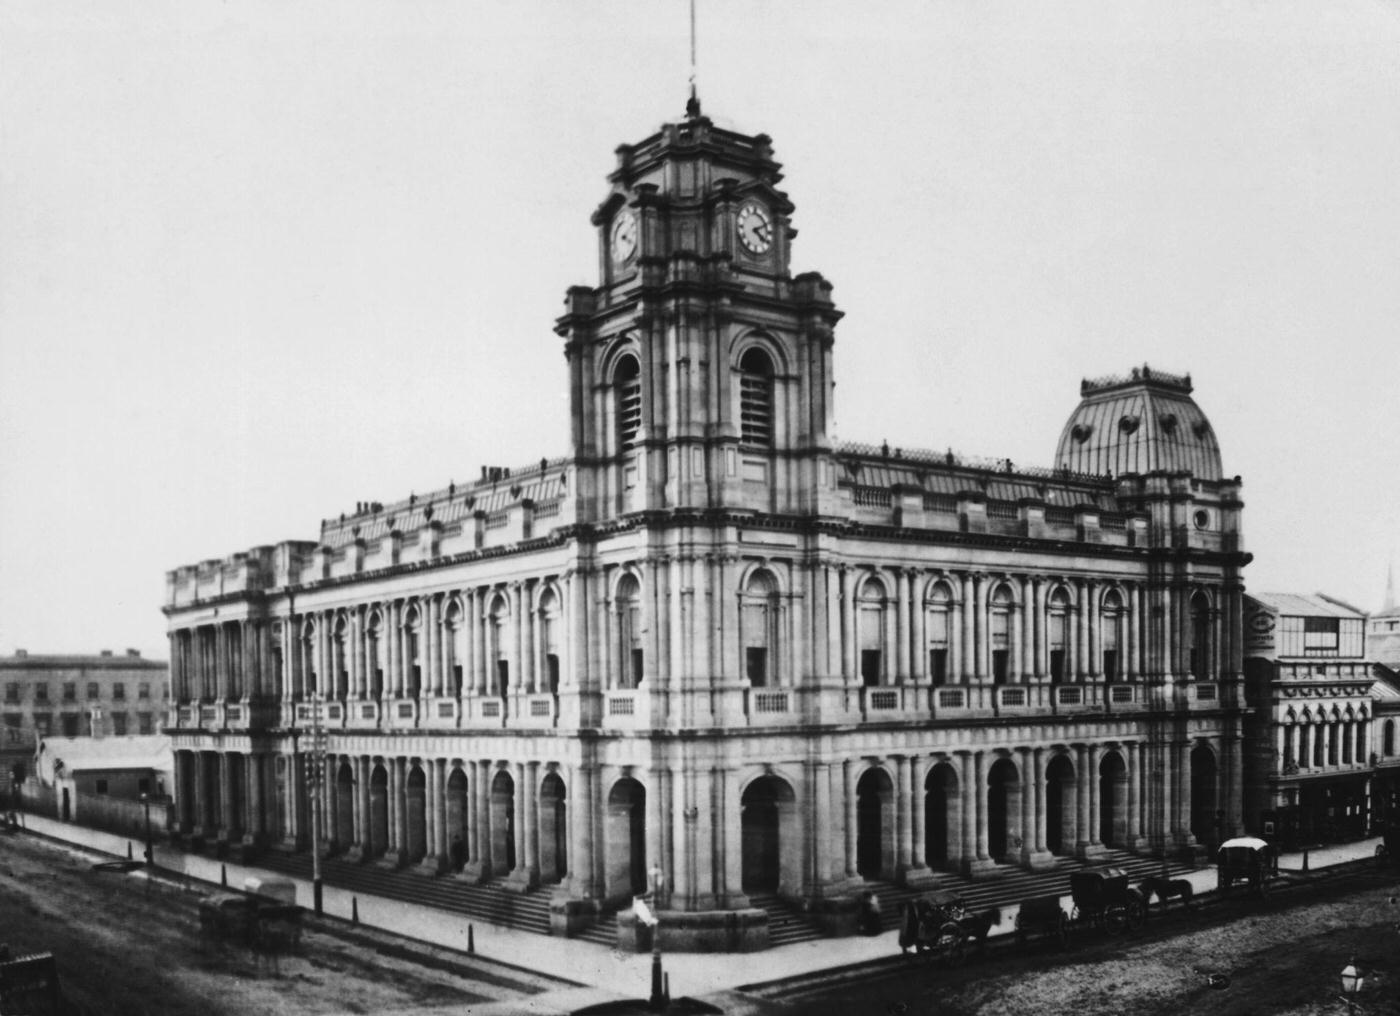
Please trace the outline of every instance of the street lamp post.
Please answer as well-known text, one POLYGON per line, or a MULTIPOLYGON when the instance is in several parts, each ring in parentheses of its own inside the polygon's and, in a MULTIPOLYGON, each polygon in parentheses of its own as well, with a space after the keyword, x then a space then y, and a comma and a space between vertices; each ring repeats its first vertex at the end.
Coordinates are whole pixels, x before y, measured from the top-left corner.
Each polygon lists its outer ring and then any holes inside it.
POLYGON ((666 997, 661 959, 660 930, 660 917, 661 895, 664 878, 662 871, 658 865, 652 867, 649 873, 651 878, 653 914, 655 922, 652 928, 652 957, 650 1006, 653 1011, 662 1011, 666 1009, 669 1001, 666 997))
POLYGON ((312 750, 307 778, 312 797, 313 907, 317 915, 322 914, 322 886, 321 853, 322 825, 322 793, 325 759, 325 734, 321 724, 322 699, 319 691, 313 693, 312 710, 312 750))
POLYGON ((145 861, 148 871, 154 867, 152 836, 150 818, 150 794, 142 792, 140 796, 140 800, 144 807, 145 817, 145 861))
POLYGON ((1356 1012, 1355 1000, 1361 989, 1364 981, 1364 976, 1356 966, 1353 957, 1341 973, 1341 981, 1343 996, 1347 1003, 1349 1016, 1356 1012))

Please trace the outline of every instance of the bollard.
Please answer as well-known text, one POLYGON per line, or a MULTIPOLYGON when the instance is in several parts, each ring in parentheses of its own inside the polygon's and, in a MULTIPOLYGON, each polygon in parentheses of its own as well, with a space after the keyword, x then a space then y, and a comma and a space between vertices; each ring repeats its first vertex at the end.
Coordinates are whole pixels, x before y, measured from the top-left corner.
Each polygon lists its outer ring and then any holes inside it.
POLYGON ((468 932, 468 937, 467 950, 468 954, 474 954, 475 950, 474 945, 474 926, 469 923, 468 932))
POLYGON ((228 886, 226 866, 221 864, 221 886, 226 887, 228 886))
POLYGON ((663 998, 665 1006, 669 1006, 671 999, 671 995, 669 985, 669 973, 664 973, 664 980, 663 998))
POLYGON ((352 897, 352 917, 351 915, 352 924, 359 925, 358 901, 357 897, 352 897))
POLYGON ((1302 872, 1307 873, 1309 870, 1309 852, 1305 848, 1304 853, 1302 867, 1302 872))
POLYGON ((133 859, 133 852, 131 840, 127 842, 127 859, 129 860, 133 859))

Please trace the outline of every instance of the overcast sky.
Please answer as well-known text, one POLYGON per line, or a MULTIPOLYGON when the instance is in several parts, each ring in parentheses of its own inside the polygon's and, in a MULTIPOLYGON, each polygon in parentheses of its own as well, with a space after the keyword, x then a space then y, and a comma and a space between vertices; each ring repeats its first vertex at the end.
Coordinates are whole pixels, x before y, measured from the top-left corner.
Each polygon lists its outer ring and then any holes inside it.
MULTIPOLYGON (((686 1, 219 3, 6 1, 0 25, 0 652, 86 652, 133 647, 163 659, 165 571, 282 539, 316 539, 320 518, 478 476, 482 464, 517 465, 568 452, 565 360, 551 327, 568 285, 596 282, 596 238, 589 222, 621 143, 638 141, 683 112, 689 74, 686 1)), ((796 211, 793 271, 822 271, 847 315, 837 330, 837 437, 1049 464, 1083 377, 1125 372, 1137 363, 1190 374, 1221 442, 1226 472, 1243 476, 1249 589, 1329 593, 1375 610, 1400 541, 1400 2, 854 2, 699 0, 699 88, 706 113, 726 127, 771 134, 796 211)))

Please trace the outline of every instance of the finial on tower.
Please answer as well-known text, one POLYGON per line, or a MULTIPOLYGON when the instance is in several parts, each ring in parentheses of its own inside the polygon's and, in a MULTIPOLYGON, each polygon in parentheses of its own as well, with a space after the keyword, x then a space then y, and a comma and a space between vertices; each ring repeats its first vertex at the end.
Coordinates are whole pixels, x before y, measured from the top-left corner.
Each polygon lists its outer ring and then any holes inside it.
POLYGON ((1395 594, 1394 569, 1393 561, 1388 568, 1386 589, 1384 602, 1382 606, 1382 613, 1388 613, 1394 611, 1396 607, 1395 594))
POLYGON ((695 0, 690 0, 689 6, 690 14, 690 95, 686 105, 686 115, 688 119, 695 119, 701 117, 701 107, 698 98, 696 82, 696 27, 695 0))

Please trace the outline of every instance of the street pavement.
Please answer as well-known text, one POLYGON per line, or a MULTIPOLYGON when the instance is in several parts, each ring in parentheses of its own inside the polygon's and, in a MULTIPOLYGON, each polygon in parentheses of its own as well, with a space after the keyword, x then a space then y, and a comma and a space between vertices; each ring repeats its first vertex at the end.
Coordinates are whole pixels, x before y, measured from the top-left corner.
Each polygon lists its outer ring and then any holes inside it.
MULTIPOLYGON (((431 944, 466 951, 470 927, 476 955, 490 960, 578 982, 580 987, 549 992, 512 1002, 470 1006, 472 1016, 503 1016, 508 1013, 565 1014, 606 1001, 650 996, 652 957, 648 954, 628 954, 583 940, 548 937, 491 924, 431 908, 323 886, 323 912, 349 921, 356 909, 360 923, 431 944)), ((730 992, 744 984, 771 981, 889 957, 899 951, 894 930, 877 936, 855 936, 796 943, 756 953, 673 953, 662 958, 673 998, 706 996, 730 1013, 742 1011, 743 999, 730 992)), ((136 839, 25 813, 21 819, 28 831, 118 857, 143 858, 144 844, 136 839)), ((246 877, 267 877, 264 871, 156 845, 155 862, 166 873, 241 888, 246 877)), ((1373 854, 1380 837, 1280 855, 1280 873, 1314 872, 1373 854)), ((1209 866, 1180 876, 1189 879, 1196 894, 1215 890, 1216 870, 1209 866)), ((308 909, 313 905, 312 884, 307 880, 295 879, 298 903, 308 909)), ((1007 934, 1014 929, 1014 907, 990 933, 1007 934)))

